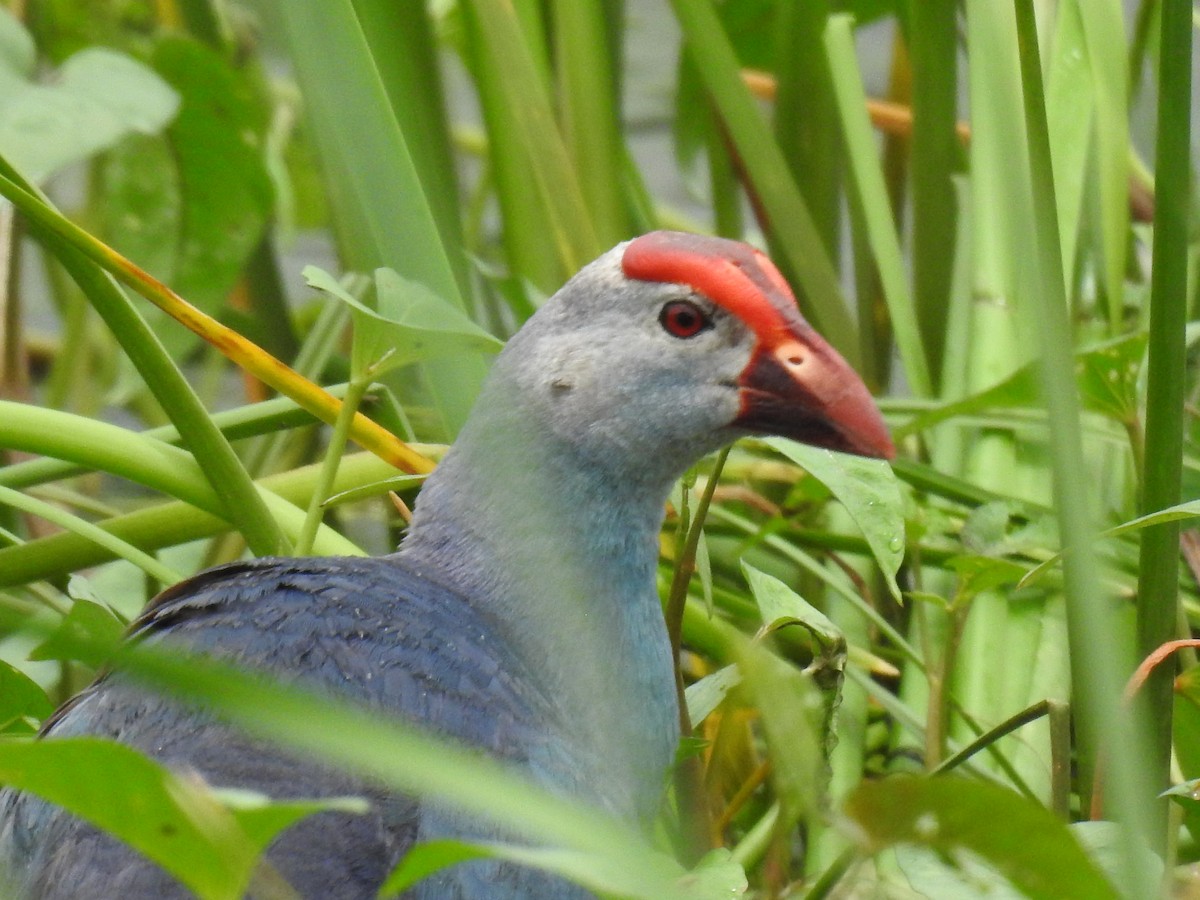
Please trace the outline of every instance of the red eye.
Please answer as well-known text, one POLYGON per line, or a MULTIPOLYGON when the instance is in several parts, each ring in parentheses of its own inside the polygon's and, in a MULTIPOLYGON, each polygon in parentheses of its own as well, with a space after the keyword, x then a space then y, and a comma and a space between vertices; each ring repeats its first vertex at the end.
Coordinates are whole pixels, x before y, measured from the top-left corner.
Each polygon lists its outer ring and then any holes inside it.
POLYGON ((707 315, 696 305, 687 301, 673 301, 664 305, 659 316, 660 323, 665 330, 673 336, 684 339, 693 337, 712 325, 707 315))

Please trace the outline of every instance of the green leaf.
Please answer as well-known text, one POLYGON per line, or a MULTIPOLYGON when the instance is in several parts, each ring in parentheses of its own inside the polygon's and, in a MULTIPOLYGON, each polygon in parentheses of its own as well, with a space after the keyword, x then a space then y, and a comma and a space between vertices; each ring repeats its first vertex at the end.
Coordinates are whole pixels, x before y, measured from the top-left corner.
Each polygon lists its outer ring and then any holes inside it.
POLYGON ((131 132, 156 133, 172 119, 180 103, 174 91, 150 69, 123 53, 95 46, 77 52, 61 66, 50 84, 32 83, 34 59, 32 40, 8 10, 0 8, 0 152, 31 180, 38 183, 70 164, 82 161, 113 145, 131 132))
POLYGON ((837 689, 845 666, 847 650, 844 634, 833 622, 780 580, 758 570, 743 560, 741 566, 763 619, 765 631, 773 631, 791 624, 799 624, 812 635, 818 651, 809 671, 824 689, 837 689), (827 676, 832 673, 832 684, 827 676))
POLYGON ((278 832, 304 816, 327 809, 362 813, 366 804, 344 798, 290 801, 278 804, 241 792, 215 792, 196 779, 177 776, 161 765, 124 745, 93 738, 67 738, 22 742, 0 742, 0 781, 59 805, 121 839, 168 871, 202 898, 233 900, 242 896, 252 876, 258 857, 278 832), (233 802, 234 809, 221 802, 222 798, 233 802))
POLYGON ((898 484, 889 465, 884 461, 836 453, 781 438, 768 438, 766 443, 804 469, 824 484, 843 505, 863 534, 885 578, 892 596, 900 603, 901 597, 895 577, 903 560, 905 550, 903 510, 898 484))
POLYGON ((302 271, 308 284, 337 298, 349 306, 355 322, 352 353, 352 369, 360 377, 378 378, 390 370, 435 357, 467 352, 498 352, 504 344, 478 326, 456 308, 419 283, 406 279, 389 269, 376 269, 374 297, 377 309, 373 309, 355 297, 327 273, 312 265, 302 271))
POLYGON ((996 785, 949 776, 934 778, 897 776, 860 785, 848 798, 844 810, 851 823, 850 832, 866 853, 875 853, 898 844, 913 844, 931 849, 952 860, 965 851, 986 860, 1027 896, 1041 900, 1118 900, 1118 893, 1081 847, 1069 829, 1047 809, 996 785))
POLYGON ((38 722, 53 712, 53 705, 41 687, 24 673, 0 659, 0 732, 10 732, 24 730, 16 727, 27 719, 38 722))
POLYGON ((55 633, 29 652, 29 660, 65 660, 80 659, 94 666, 103 661, 103 657, 94 656, 83 659, 74 655, 78 648, 98 643, 102 646, 111 646, 119 642, 125 630, 124 626, 110 610, 100 604, 84 599, 76 599, 55 633))
POLYGON ((728 665, 700 679, 687 687, 685 691, 685 697, 690 721, 695 728, 717 708, 731 690, 742 681, 741 673, 735 665, 728 665))
MULTIPOLYGON (((1094 862, 1115 884, 1128 884, 1130 879, 1126 870, 1128 864, 1129 840, 1128 833, 1113 821, 1081 821, 1072 823, 1069 827, 1072 833, 1094 862)), ((1163 861, 1150 848, 1143 846, 1141 850, 1142 864, 1151 874, 1153 884, 1161 884, 1163 872, 1163 861)))
POLYGON ((492 858, 496 855, 491 847, 462 841, 448 839, 423 842, 413 847, 393 870, 380 889, 379 898, 394 897, 426 878, 448 867, 471 860, 492 858))

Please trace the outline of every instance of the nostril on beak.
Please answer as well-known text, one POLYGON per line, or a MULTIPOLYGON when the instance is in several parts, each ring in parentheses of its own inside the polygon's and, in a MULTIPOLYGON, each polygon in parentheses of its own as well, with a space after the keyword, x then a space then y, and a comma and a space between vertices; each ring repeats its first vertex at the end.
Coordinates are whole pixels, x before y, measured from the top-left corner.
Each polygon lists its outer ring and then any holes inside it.
POLYGON ((809 357, 805 347, 796 341, 788 341, 775 348, 774 355, 779 362, 786 367, 793 369, 801 368, 807 361, 809 357))

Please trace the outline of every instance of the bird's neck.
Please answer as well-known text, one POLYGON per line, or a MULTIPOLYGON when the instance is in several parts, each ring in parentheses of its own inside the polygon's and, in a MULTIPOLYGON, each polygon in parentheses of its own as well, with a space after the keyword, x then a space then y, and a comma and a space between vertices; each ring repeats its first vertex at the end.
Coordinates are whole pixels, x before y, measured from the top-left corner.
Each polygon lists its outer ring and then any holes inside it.
POLYGON ((571 445, 499 406, 488 409, 486 396, 455 446, 422 489, 411 533, 399 551, 404 561, 464 593, 475 602, 487 604, 558 711, 582 753, 598 759, 602 784, 588 785, 625 815, 652 813, 678 738, 678 716, 669 650, 655 579, 663 505, 673 480, 668 475, 646 476, 646 469, 586 460, 571 445))

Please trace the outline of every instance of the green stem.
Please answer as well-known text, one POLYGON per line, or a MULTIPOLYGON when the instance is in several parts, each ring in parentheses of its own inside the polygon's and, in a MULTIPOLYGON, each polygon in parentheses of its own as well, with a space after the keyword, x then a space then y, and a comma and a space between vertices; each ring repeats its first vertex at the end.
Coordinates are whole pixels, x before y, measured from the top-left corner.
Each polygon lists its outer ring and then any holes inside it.
POLYGON ((332 433, 325 457, 322 463, 317 482, 309 502, 304 522, 296 541, 295 551, 296 555, 309 555, 325 510, 324 503, 332 493, 338 470, 348 441, 351 424, 366 391, 371 383, 369 379, 351 381, 332 433))
POLYGON ((962 152, 956 132, 957 58, 958 42, 955 0, 908 0, 909 26, 906 32, 910 43, 913 79, 912 192, 912 246, 913 294, 924 347, 928 355, 928 370, 936 376, 941 373, 954 266, 958 205, 952 178, 961 167, 962 152))
MULTIPOLYGON (((1192 4, 1187 0, 1162 0, 1158 87, 1158 122, 1155 173, 1156 190, 1149 329, 1146 422, 1141 492, 1143 513, 1175 505, 1180 501, 1183 434, 1189 241, 1192 4)), ((1170 522, 1147 528, 1142 534, 1137 612, 1139 658, 1143 658, 1176 635, 1179 549, 1179 522, 1170 522)), ((1156 668, 1140 692, 1151 725, 1150 776, 1156 794, 1170 784, 1174 666, 1156 668)), ((1167 822, 1167 800, 1155 804, 1154 825, 1155 848, 1162 849, 1167 822)))
MULTIPOLYGON (((689 738, 692 734, 692 724, 688 714, 680 655, 684 613, 687 606, 688 586, 694 573, 696 555, 709 507, 730 449, 726 447, 720 452, 690 522, 681 526, 687 528, 687 534, 677 558, 665 612, 674 668, 681 735, 689 738)), ((705 801, 703 770, 697 757, 691 757, 679 766, 676 779, 677 796, 681 812, 681 836, 686 845, 684 849, 697 856, 707 847, 711 816, 705 801)))
POLYGON ((1154 790, 1145 766, 1144 733, 1120 708, 1121 685, 1131 663, 1128 646, 1123 646, 1111 599, 1102 589, 1092 544, 1095 532, 1083 450, 1062 259, 1037 28, 1032 0, 1016 0, 1016 19, 1029 160, 1035 257, 1024 267, 1022 289, 1037 328, 1044 393, 1049 415, 1055 498, 1063 544, 1072 550, 1065 559, 1064 573, 1073 701, 1081 755, 1091 760, 1105 734, 1109 776, 1105 794, 1111 800, 1116 819, 1131 832, 1125 841, 1126 889, 1136 896, 1156 896, 1157 886, 1141 849, 1141 841, 1158 842, 1147 815, 1154 790))

